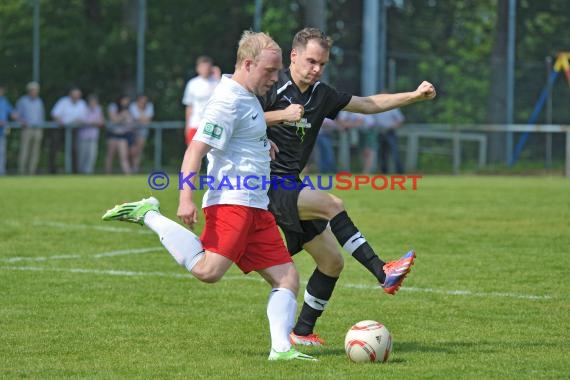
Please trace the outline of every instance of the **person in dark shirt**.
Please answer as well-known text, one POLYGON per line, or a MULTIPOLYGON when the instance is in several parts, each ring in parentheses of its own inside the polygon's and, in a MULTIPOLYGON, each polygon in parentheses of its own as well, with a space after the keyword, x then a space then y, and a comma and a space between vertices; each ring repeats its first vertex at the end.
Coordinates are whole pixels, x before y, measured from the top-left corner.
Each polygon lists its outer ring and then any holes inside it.
POLYGON ((323 341, 313 330, 318 318, 326 307, 344 264, 343 258, 336 245, 336 240, 350 254, 374 275, 386 293, 395 294, 414 262, 416 252, 412 250, 397 260, 386 263, 381 260, 349 217, 340 198, 323 191, 303 186, 299 175, 307 163, 314 147, 319 130, 325 118, 335 119, 340 110, 366 114, 378 113, 417 102, 434 98, 436 94, 434 86, 428 82, 423 81, 415 91, 391 94, 378 94, 366 97, 360 97, 339 91, 319 80, 328 61, 332 40, 317 28, 305 28, 298 32, 293 39, 290 67, 280 72, 278 81, 266 96, 259 98, 265 113, 268 137, 276 144, 279 150, 275 160, 271 161, 271 174, 274 178, 269 189, 270 209, 284 233, 289 253, 293 255, 305 249, 317 263, 317 267, 309 279, 305 293, 303 307, 290 337, 293 344, 312 345, 323 345, 323 341))

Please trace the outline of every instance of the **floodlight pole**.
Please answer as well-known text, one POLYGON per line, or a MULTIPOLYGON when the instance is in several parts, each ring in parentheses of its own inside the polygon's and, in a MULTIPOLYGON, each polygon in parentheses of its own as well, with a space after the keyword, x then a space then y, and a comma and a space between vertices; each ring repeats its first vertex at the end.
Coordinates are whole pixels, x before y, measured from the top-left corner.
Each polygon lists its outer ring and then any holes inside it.
POLYGON ((380 14, 379 19, 380 23, 378 27, 379 29, 379 44, 378 51, 379 49, 378 60, 378 78, 377 89, 381 91, 387 90, 386 75, 387 49, 387 6, 385 0, 379 0, 379 10, 380 14))
POLYGON ((366 96, 375 94, 382 90, 386 90, 386 77, 387 25, 386 0, 365 0, 363 6, 362 52, 361 89, 361 93, 366 96))
POLYGON ((261 0, 255 0, 255 4, 254 23, 254 31, 256 32, 260 32, 261 30, 262 16, 262 9, 263 1, 261 0))
POLYGON ((136 90, 138 95, 144 92, 145 85, 144 81, 145 73, 145 44, 146 22, 146 0, 138 0, 137 19, 137 66, 136 71, 136 90))
MULTIPOLYGON (((506 102, 506 125, 512 125, 514 121, 514 85, 515 55, 516 33, 516 0, 509 0, 508 21, 507 61, 506 74, 507 95, 506 102)), ((512 154, 513 156, 513 132, 507 130, 506 137, 506 164, 510 165, 512 154)))
POLYGON ((32 53, 33 57, 33 70, 32 77, 33 81, 40 83, 40 20, 40 0, 33 0, 33 49, 32 53))
POLYGON ((378 0, 364 0, 363 8, 362 51, 361 88, 361 92, 363 96, 367 96, 372 95, 377 92, 378 77, 379 35, 379 22, 380 6, 378 0))
MULTIPOLYGON (((546 66, 546 79, 548 95, 546 106, 546 124, 552 124, 552 84, 549 80, 550 74, 553 69, 552 59, 549 55, 545 58, 546 66)), ((546 153, 546 167, 551 169, 552 163, 552 133, 547 131, 546 136, 546 145, 545 149, 546 153)))

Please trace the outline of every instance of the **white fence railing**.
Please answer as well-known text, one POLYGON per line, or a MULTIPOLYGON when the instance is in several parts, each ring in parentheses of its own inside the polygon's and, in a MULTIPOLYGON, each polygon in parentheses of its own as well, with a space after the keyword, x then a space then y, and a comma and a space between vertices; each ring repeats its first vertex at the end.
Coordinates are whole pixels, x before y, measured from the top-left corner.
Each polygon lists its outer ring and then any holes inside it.
MULTIPOLYGON (((565 150, 565 176, 570 178, 570 125, 536 125, 516 124, 510 125, 476 124, 471 125, 467 124, 456 125, 450 124, 408 124, 398 130, 398 135, 407 138, 406 159, 406 166, 408 171, 412 172, 417 169, 418 157, 421 147, 421 142, 425 139, 448 139, 452 141, 451 159, 454 174, 459 174, 462 156, 462 143, 468 141, 475 141, 478 145, 478 155, 477 162, 479 168, 485 168, 487 161, 487 132, 496 132, 564 133, 566 137, 565 150)), ((150 122, 149 128, 154 129, 154 153, 153 162, 154 170, 161 170, 162 166, 163 138, 163 131, 169 129, 183 130, 184 123, 179 121, 150 122)), ((336 140, 338 167, 341 171, 350 171, 351 156, 350 151, 350 139, 347 131, 337 131, 336 140)), ((65 127, 65 173, 72 173, 72 150, 73 136, 72 127, 65 127)), ((48 129, 59 128, 54 122, 49 122, 39 127, 48 129)), ((18 129, 20 126, 16 123, 10 123, 9 127, 18 129)))

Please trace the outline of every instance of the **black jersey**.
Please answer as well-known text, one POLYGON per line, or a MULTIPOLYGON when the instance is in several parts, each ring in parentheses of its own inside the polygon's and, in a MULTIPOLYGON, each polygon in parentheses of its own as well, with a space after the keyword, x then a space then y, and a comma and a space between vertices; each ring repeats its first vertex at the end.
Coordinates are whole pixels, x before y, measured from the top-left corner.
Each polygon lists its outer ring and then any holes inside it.
POLYGON ((279 150, 275 160, 271 160, 271 174, 279 176, 292 175, 298 177, 308 161, 314 147, 318 133, 325 118, 335 119, 337 115, 350 101, 352 95, 337 90, 322 82, 317 82, 309 87, 305 93, 301 93, 292 80, 289 69, 280 70, 278 82, 273 86, 265 97, 259 98, 264 111, 272 111, 285 109, 291 104, 300 104, 304 106, 304 112, 303 119, 296 123, 284 123, 268 126, 267 133, 269 139, 276 143, 279 150))

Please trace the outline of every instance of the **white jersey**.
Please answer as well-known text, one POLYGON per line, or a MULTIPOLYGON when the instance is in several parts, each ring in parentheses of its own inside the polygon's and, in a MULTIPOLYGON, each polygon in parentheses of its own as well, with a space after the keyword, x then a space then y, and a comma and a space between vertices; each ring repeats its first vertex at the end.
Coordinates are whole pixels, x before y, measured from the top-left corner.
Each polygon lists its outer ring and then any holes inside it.
POLYGON ((213 77, 205 78, 198 76, 188 81, 187 85, 186 85, 182 101, 185 106, 192 106, 192 112, 190 120, 186 120, 186 125, 195 128, 199 125, 199 123, 202 118, 205 107, 219 81, 213 77))
POLYGON ((83 99, 79 99, 73 103, 72 99, 68 96, 64 96, 57 101, 53 108, 51 112, 52 117, 60 119, 63 124, 66 125, 83 123, 87 115, 88 111, 87 103, 83 99))
MULTIPOLYGON (((224 76, 208 103, 194 139, 206 143, 214 148, 208 153, 208 166, 207 175, 214 178, 213 189, 208 186, 203 199, 203 207, 220 204, 228 204, 239 205, 263 209, 267 209, 269 201, 267 193, 269 185, 263 186, 262 180, 269 182, 270 174, 270 159, 269 152, 270 146, 267 138, 265 121, 263 111, 257 97, 231 78, 224 76), (245 181, 246 176, 252 176, 250 181, 245 181)), ((199 188, 199 181, 196 181, 196 187, 199 188)))

